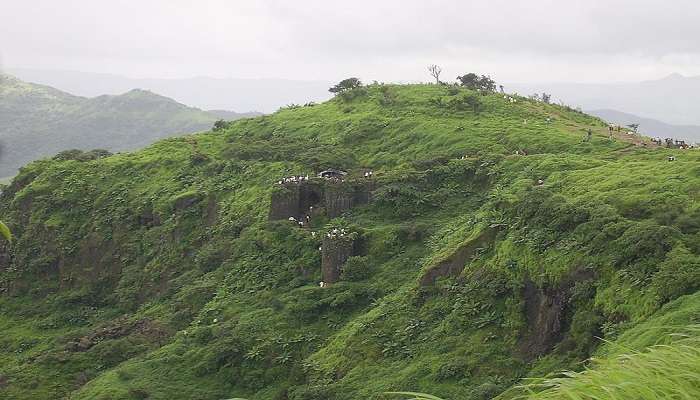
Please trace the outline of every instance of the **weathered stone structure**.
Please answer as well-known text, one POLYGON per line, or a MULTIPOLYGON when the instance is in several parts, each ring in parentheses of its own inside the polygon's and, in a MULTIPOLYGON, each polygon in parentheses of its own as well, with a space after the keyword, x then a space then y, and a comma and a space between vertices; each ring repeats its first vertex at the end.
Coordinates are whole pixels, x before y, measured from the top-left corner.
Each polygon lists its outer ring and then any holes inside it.
POLYGON ((321 202, 323 194, 322 186, 319 182, 306 181, 302 182, 286 183, 278 186, 272 194, 269 216, 269 220, 282 220, 291 217, 301 220, 308 214, 309 208, 318 206, 321 202))
POLYGON ((269 215, 269 220, 281 220, 293 217, 299 220, 303 220, 305 216, 311 214, 308 210, 312 207, 318 209, 324 209, 328 217, 333 218, 338 217, 355 206, 370 203, 375 184, 373 180, 366 180, 353 182, 334 180, 313 179, 309 181, 286 183, 277 186, 271 197, 271 205, 269 215))
POLYGON ((326 284, 330 284, 339 281, 343 266, 349 257, 354 256, 354 241, 351 236, 335 237, 324 236, 322 244, 322 261, 321 265, 322 273, 322 281, 326 284))
POLYGON ((344 212, 350 209, 353 205, 353 197, 352 190, 347 186, 341 183, 334 184, 330 183, 325 185, 324 190, 324 206, 328 217, 333 218, 340 216, 344 212))

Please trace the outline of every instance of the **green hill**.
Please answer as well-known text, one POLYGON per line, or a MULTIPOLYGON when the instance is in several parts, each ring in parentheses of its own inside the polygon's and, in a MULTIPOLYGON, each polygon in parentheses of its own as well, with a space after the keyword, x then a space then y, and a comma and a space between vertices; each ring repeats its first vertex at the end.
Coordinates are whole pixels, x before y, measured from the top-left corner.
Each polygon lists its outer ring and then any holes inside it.
MULTIPOLYGON (((590 356, 615 358, 615 347, 601 346, 602 340, 639 351, 677 332, 696 332, 700 280, 700 152, 657 148, 644 140, 608 139, 608 128, 601 120, 560 106, 499 94, 481 95, 465 89, 433 85, 374 85, 345 92, 327 103, 283 109, 273 115, 235 121, 212 132, 163 140, 141 151, 94 159, 79 156, 37 161, 22 170, 0 196, 0 215, 17 237, 0 263, 0 392, 5 398, 136 399, 381 399, 387 391, 419 391, 450 399, 514 398, 523 394, 516 387, 560 370, 583 371, 590 356), (342 179, 315 178, 317 172, 333 168, 349 173, 342 179), (286 176, 308 176, 299 183, 277 183, 286 176), (306 222, 302 228, 288 216, 306 222)), ((532 390, 558 390, 553 383, 532 390)))
MULTIPOLYGON (((87 98, 74 96, 47 86, 23 82, 8 75, 0 75, 0 177, 14 176, 19 167, 37 159, 53 155, 63 150, 74 149, 88 150, 96 148, 118 151, 138 149, 165 137, 209 129, 214 122, 220 118, 218 113, 210 113, 180 104, 171 99, 144 90, 133 90, 122 95, 87 98)), ((235 119, 250 115, 227 112, 226 119, 235 119)))

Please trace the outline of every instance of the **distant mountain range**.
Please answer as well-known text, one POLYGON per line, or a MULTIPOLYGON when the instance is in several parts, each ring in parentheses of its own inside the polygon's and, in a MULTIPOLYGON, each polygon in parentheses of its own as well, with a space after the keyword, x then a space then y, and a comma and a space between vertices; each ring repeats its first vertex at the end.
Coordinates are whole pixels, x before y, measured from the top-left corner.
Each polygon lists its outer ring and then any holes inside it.
MULTIPOLYGON (((91 97, 103 94, 119 94, 136 87, 149 90, 202 109, 253 110, 272 112, 283 106, 294 103, 301 104, 311 101, 319 102, 329 98, 328 88, 333 83, 324 81, 287 80, 275 79, 221 79, 206 77, 183 79, 133 79, 118 75, 67 71, 20 69, 11 69, 12 73, 24 80, 49 85, 78 95, 91 97)), ((634 120, 646 120, 641 125, 644 132, 660 132, 656 134, 697 139, 693 125, 700 125, 700 77, 686 77, 675 74, 662 79, 639 82, 608 84, 560 83, 505 84, 506 91, 525 95, 544 92, 550 93, 555 101, 588 110, 604 110, 607 117, 613 109, 625 115, 614 115, 625 122, 628 115, 634 120)))
POLYGON ((92 98, 76 96, 48 86, 27 83, 9 75, 0 74, 0 178, 14 175, 18 168, 34 160, 53 155, 63 150, 72 149, 87 150, 97 148, 113 151, 122 151, 140 148, 164 137, 206 130, 218 119, 235 119, 256 114, 239 114, 227 111, 217 111, 209 112, 186 106, 166 97, 144 90, 132 90, 120 95, 104 95, 92 98))
POLYGON ((608 122, 624 126, 635 123, 639 125, 639 132, 647 136, 664 138, 669 137, 682 139, 692 142, 700 142, 700 126, 694 125, 675 125, 669 124, 650 118, 645 118, 631 114, 609 109, 601 109, 599 110, 588 110, 587 113, 594 115, 608 122))
POLYGON ((514 84, 506 85, 506 90, 516 92, 525 95, 544 92, 552 94, 552 98, 574 107, 578 106, 586 110, 619 110, 623 112, 663 121, 667 124, 682 125, 700 125, 700 77, 685 77, 678 74, 674 74, 662 79, 639 82, 610 84, 556 83, 528 84, 514 84))
POLYGON ((49 85, 77 95, 90 97, 106 94, 121 94, 133 88, 146 89, 174 99, 179 102, 203 109, 215 109, 257 111, 268 113, 290 104, 303 104, 311 101, 320 102, 332 97, 328 90, 332 83, 324 81, 289 80, 279 79, 243 79, 200 77, 181 79, 135 79, 112 74, 93 73, 69 71, 23 69, 10 69, 9 72, 23 80, 49 85))

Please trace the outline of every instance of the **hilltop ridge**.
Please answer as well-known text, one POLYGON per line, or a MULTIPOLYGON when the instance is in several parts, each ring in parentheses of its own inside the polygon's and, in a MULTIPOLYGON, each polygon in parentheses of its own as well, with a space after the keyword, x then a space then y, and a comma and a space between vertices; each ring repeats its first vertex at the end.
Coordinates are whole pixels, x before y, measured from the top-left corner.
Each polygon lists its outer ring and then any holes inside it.
POLYGON ((27 166, 0 195, 0 216, 13 230, 17 240, 0 256, 0 326, 6 339, 0 340, 0 374, 6 383, 0 392, 14 398, 128 399, 231 398, 312 400, 384 398, 383 392, 413 390, 453 399, 512 398, 523 378, 542 376, 564 369, 579 370, 589 357, 613 352, 599 340, 644 347, 664 338, 643 336, 655 322, 685 328, 697 323, 700 248, 699 151, 650 146, 647 138, 608 137, 607 123, 573 109, 508 94, 485 93, 444 85, 370 85, 343 92, 328 102, 287 107, 273 114, 222 124, 215 131, 162 140, 140 151, 92 159, 70 158, 37 161, 27 166))

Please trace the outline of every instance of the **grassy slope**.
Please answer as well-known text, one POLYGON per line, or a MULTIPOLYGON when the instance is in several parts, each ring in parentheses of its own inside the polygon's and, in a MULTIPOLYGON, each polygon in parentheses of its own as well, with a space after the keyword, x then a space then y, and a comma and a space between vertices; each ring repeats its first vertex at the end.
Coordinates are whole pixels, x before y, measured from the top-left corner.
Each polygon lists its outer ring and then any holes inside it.
MULTIPOLYGON (((3 153, 0 163, 0 177, 15 175, 18 168, 31 161, 56 154, 60 151, 75 148, 86 150, 100 148, 117 151, 138 149, 164 137, 208 129, 219 117, 201 110, 185 106, 167 98, 146 91, 136 90, 117 96, 102 96, 90 99, 72 95, 46 86, 27 83, 5 75, 0 75, 0 143, 3 153)), ((230 115, 231 119, 235 119, 235 115, 230 115)))
POLYGON ((700 394, 700 324, 700 293, 695 294, 682 297, 667 305, 647 320, 630 329, 613 342, 606 343, 591 361, 591 365, 584 371, 558 374, 546 379, 536 379, 499 397, 505 399, 529 399, 588 400, 610 398, 623 400, 644 399, 696 399, 700 394))
MULTIPOLYGON (((218 398, 237 396, 264 399, 372 398, 387 390, 419 390, 450 398, 489 398, 527 377, 579 366, 597 346, 596 335, 612 340, 656 312, 663 303, 698 289, 698 188, 700 184, 699 153, 630 147, 629 143, 606 140, 606 128, 599 120, 559 107, 521 99, 513 105, 498 95, 483 96, 481 113, 456 110, 448 101, 463 95, 438 86, 374 86, 355 99, 280 111, 274 115, 236 122, 226 131, 165 140, 134 154, 121 154, 95 161, 41 161, 26 168, 2 196, 2 216, 17 233, 15 267, 3 274, 3 282, 15 296, 0 297, 0 329, 6 332, 0 352, 0 374, 6 377, 9 398, 129 399, 218 398), (368 248, 357 263, 366 269, 365 277, 321 289, 317 238, 285 223, 266 223, 272 182, 289 173, 311 173, 325 167, 373 168, 381 187, 372 205, 355 209, 333 224, 345 224, 362 233, 368 248), (553 285, 573 269, 594 270, 596 280, 576 286, 563 339, 551 354, 528 362, 518 355, 518 344, 526 327, 521 290, 526 275, 541 285, 553 285), (416 285, 423 271, 494 222, 507 225, 494 246, 467 264, 461 280, 447 279, 428 289, 416 285), (140 333, 105 341, 83 352, 68 352, 66 343, 118 318, 147 320, 162 328, 168 339, 140 333), (596 130, 592 142, 581 141, 588 126, 596 130), (155 213, 162 223, 147 225, 142 221, 155 213), (195 199, 191 207, 177 207, 183 198, 195 199), (666 162, 667 154, 676 154, 678 162, 666 162), (515 150, 527 150, 528 156, 513 155, 515 150)), ((313 229, 320 230, 328 220, 318 218, 313 229)))

